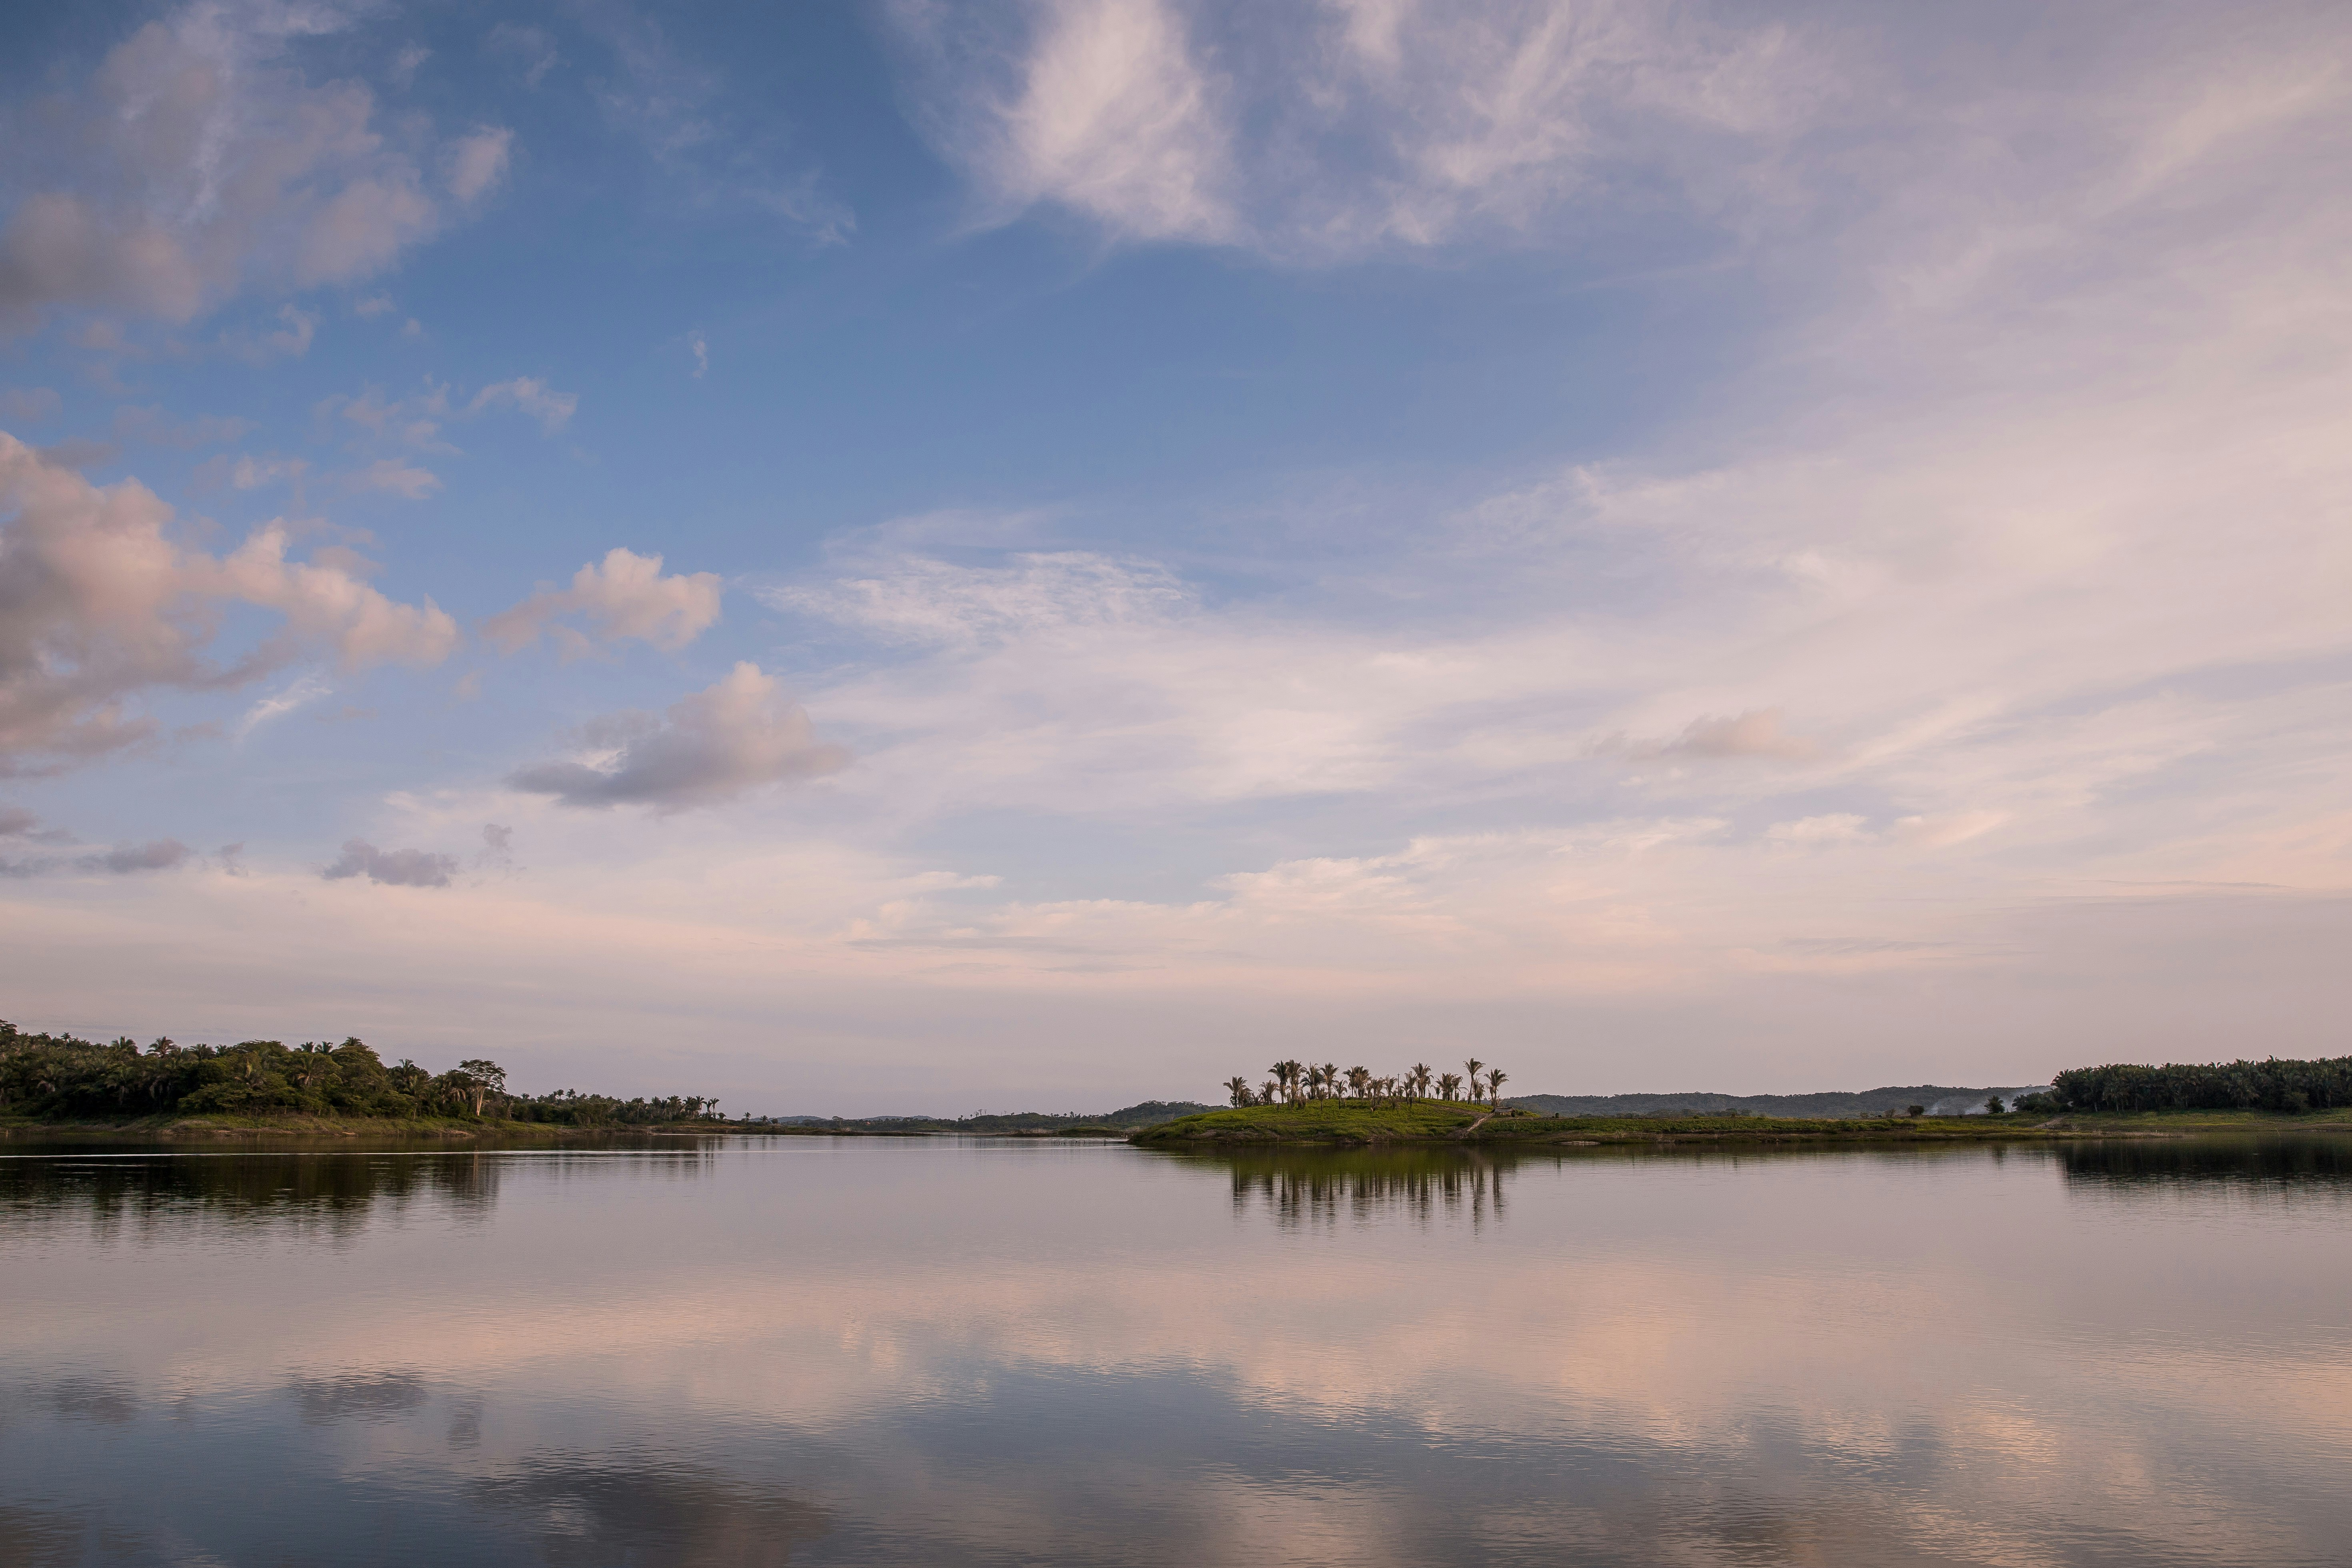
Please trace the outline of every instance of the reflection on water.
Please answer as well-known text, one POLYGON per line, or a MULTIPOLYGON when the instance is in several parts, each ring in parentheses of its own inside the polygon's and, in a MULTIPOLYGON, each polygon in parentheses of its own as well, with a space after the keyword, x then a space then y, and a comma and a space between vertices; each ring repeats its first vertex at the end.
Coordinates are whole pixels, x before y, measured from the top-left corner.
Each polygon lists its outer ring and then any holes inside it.
POLYGON ((618 1141, 609 1149, 443 1152, 310 1151, 226 1153, 106 1152, 81 1149, 45 1153, 17 1142, 0 1152, 0 1238, 16 1227, 50 1228, 63 1223, 86 1223, 102 1238, 124 1229, 150 1238, 205 1222, 351 1237, 373 1222, 396 1222, 418 1205, 439 1219, 484 1219, 495 1206, 501 1176, 524 1160, 544 1163, 553 1175, 585 1161, 625 1160, 628 1174, 642 1179, 691 1179, 708 1172, 718 1140, 676 1141, 656 1148, 618 1141))
POLYGON ((1235 1212, 1244 1214, 1257 1205, 1286 1227, 1336 1225, 1345 1220, 1360 1226, 1405 1216, 1424 1226, 1436 1217, 1465 1218, 1475 1227, 1503 1215, 1506 1174, 1520 1161, 1514 1154, 1444 1149, 1356 1150, 1283 1150, 1185 1155, 1187 1159, 1212 1163, 1229 1171, 1235 1212))
POLYGON ((578 1152, 0 1157, 0 1563, 403 1563, 694 1565, 863 1563, 2294 1564, 2344 1562, 2352 1453, 2352 1149, 2311 1139, 1833 1152, 1409 1150, 1164 1155, 1113 1147, 796 1138, 578 1152))
POLYGON ((2057 1152, 2070 1183, 2127 1192, 2152 1187, 2259 1187, 2338 1201, 2352 1194, 2352 1141, 2329 1138, 2118 1138, 2064 1145, 2057 1152))
POLYGON ((541 1560, 559 1568, 599 1568, 642 1564, 678 1568, 767 1568, 790 1563, 795 1546, 825 1533, 824 1510, 788 1494, 744 1486, 712 1469, 667 1464, 660 1457, 615 1455, 604 1459, 556 1455, 476 1483, 471 1493, 488 1510, 519 1520, 534 1537, 541 1560))

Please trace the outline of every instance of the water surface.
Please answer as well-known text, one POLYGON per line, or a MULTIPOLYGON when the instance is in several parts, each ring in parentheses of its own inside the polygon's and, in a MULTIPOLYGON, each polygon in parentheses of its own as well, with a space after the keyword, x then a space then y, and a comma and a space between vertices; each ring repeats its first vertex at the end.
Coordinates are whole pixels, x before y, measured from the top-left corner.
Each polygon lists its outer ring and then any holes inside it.
POLYGON ((0 1169, 0 1558, 14 1563, 1082 1563, 2301 1564, 2352 1559, 2352 1146, 2316 1140, 1757 1154, 1417 1152, 1183 1156, 1089 1144, 793 1137, 504 1153, 6 1152, 0 1169))

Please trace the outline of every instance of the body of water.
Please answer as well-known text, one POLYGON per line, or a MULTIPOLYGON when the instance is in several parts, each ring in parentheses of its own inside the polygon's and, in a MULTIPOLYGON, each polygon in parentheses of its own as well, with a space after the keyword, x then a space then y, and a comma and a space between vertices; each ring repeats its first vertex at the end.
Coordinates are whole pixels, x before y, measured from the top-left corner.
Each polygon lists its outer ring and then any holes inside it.
POLYGON ((2309 1139, 1775 1153, 1393 1152, 1193 1156, 1048 1142, 733 1137, 547 1152, 110 1152, 0 1150, 0 1561, 12 1564, 512 1563, 667 1565, 911 1563, 2344 1564, 2352 1554, 2352 1145, 2309 1139))

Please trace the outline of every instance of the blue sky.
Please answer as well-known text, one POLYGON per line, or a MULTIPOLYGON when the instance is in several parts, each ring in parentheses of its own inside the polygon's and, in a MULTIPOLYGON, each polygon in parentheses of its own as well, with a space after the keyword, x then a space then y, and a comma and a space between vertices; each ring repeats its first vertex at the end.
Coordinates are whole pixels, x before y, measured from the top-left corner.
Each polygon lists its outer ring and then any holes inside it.
POLYGON ((876 1110, 1197 1095, 1273 1058, 1502 1060, 1529 1091, 2032 1079, 2090 1058, 2322 1050, 2346 998, 2347 382, 2344 20, 2329 6, 1901 9, 1351 1, 1240 9, 1139 0, 905 4, 776 9, 219 5, 54 8, 8 21, 0 203, 0 900, 12 1019, 101 1036, 364 1037, 429 1064, 488 1050, 523 1082, 722 1093, 730 1109, 876 1110))

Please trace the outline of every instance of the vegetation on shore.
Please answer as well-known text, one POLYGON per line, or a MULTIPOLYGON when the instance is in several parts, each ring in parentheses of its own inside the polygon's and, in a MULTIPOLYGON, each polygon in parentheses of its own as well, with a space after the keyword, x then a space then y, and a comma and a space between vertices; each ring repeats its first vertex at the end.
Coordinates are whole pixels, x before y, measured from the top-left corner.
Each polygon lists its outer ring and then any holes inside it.
POLYGON ((453 1124, 595 1128, 719 1124, 715 1099, 689 1096, 624 1100, 569 1090, 532 1096, 510 1093, 499 1064, 477 1058, 437 1075, 406 1059, 389 1066, 355 1037, 335 1044, 250 1040, 232 1046, 181 1046, 165 1037, 143 1049, 128 1037, 102 1045, 68 1036, 27 1034, 0 1020, 0 1117, 47 1123, 105 1122, 161 1127, 196 1119, 210 1127, 318 1125, 320 1131, 340 1131, 346 1121, 364 1121, 372 1131, 440 1131, 453 1124))
POLYGON ((1677 1116, 1542 1116, 1521 1109, 1428 1100, 1375 1101, 1341 1099, 1213 1110, 1141 1130, 1130 1141, 1146 1146, 1169 1147, 1276 1142, 1339 1145, 1395 1142, 1459 1142, 1483 1145, 1597 1144, 1692 1140, 1769 1142, 1980 1141, 2052 1136, 2038 1117, 2012 1113, 1965 1117, 1786 1118, 1720 1113, 1677 1116))
POLYGON ((1901 1114, 1874 1117, 1800 1118, 1717 1112, 1651 1116, 1545 1116, 1507 1105, 1498 1111, 1467 1104, 1426 1100, 1381 1104, 1341 1100, 1280 1106, 1217 1110, 1137 1131, 1130 1142, 1151 1147, 1199 1147, 1277 1143, 1340 1146, 1384 1143, 1466 1143, 1484 1147, 1699 1142, 1854 1143, 2027 1141, 2090 1136, 2162 1136, 2207 1131, 2352 1130, 2352 1113, 2336 1111, 2288 1114, 2249 1110, 2063 1114, 2053 1119, 2040 1111, 1935 1117, 1901 1114))
POLYGON ((2290 1113, 2352 1108, 2352 1057, 2305 1060, 2274 1058, 2199 1065, 2167 1064, 2161 1067, 2114 1064, 2062 1071, 2053 1080, 2053 1109, 2084 1111, 2263 1110, 2290 1113))

